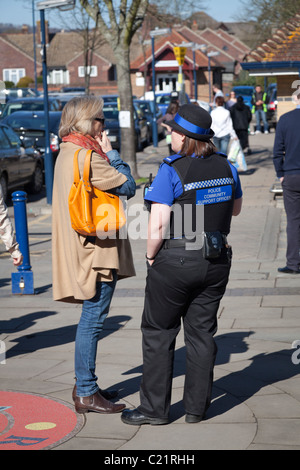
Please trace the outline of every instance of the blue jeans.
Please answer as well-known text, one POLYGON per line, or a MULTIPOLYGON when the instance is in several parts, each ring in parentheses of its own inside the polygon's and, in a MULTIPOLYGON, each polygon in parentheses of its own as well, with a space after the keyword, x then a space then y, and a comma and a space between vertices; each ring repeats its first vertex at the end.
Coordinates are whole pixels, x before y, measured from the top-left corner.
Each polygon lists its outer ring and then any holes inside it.
POLYGON ((257 131, 261 131, 261 127, 260 122, 262 119, 264 127, 264 131, 268 131, 269 128, 268 125, 266 117, 266 113, 262 110, 257 110, 255 111, 256 123, 256 129, 257 131))
POLYGON ((227 155, 228 147, 230 139, 230 134, 229 134, 222 137, 213 137, 213 142, 217 149, 217 151, 218 151, 227 155))
POLYGON ((77 390, 77 396, 89 396, 95 393, 99 390, 97 383, 97 377, 95 374, 97 347, 101 331, 102 331, 104 322, 109 312, 110 305, 116 284, 117 278, 116 272, 114 270, 114 278, 112 282, 98 282, 95 296, 91 299, 84 301, 80 320, 77 329, 75 344, 75 371, 77 390))

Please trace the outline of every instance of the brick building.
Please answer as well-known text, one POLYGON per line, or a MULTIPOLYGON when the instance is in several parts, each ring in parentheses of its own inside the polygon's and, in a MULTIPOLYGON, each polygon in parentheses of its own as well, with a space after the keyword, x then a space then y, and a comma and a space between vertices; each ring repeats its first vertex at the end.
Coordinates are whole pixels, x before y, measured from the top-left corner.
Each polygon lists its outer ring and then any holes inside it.
POLYGON ((276 77, 277 83, 277 98, 278 102, 277 109, 277 115, 278 119, 282 114, 294 109, 295 105, 292 98, 294 93, 300 84, 299 76, 300 72, 300 12, 298 13, 274 33, 271 38, 261 44, 246 55, 243 63, 241 64, 244 69, 249 71, 249 74, 253 76, 263 76, 266 80, 270 77, 276 77))
MULTIPOLYGON (((155 53, 156 91, 171 91, 178 88, 178 64, 175 57, 173 48, 185 42, 192 42, 197 45, 205 46, 205 52, 201 50, 193 51, 191 47, 187 48, 182 70, 186 92, 193 98, 195 94, 195 82, 194 78, 196 73, 198 99, 209 101, 209 83, 219 82, 224 88, 224 92, 228 91, 232 81, 237 75, 240 69, 240 60, 250 49, 236 37, 229 33, 225 25, 213 21, 203 30, 199 30, 196 23, 190 28, 186 26, 174 27, 168 36, 155 38, 155 53), (213 57, 207 58, 210 52, 217 54, 213 57), (214 24, 216 29, 212 30, 214 24)), ((83 45, 85 40, 80 32, 62 31, 55 34, 48 33, 48 26, 46 30, 47 46, 47 62, 49 90, 58 90, 63 86, 85 86, 84 72, 85 54, 83 45)), ((12 81, 16 84, 21 77, 25 75, 34 78, 34 72, 33 35, 25 28, 17 34, 0 34, 0 79, 12 81)), ((152 54, 149 31, 143 31, 143 38, 149 41, 142 41, 139 31, 133 38, 130 55, 131 60, 130 65, 133 94, 140 97, 147 91, 152 90, 152 54)), ((105 43, 98 38, 98 42, 93 52, 93 56, 90 81, 90 91, 96 94, 114 94, 118 92, 117 87, 116 66, 113 52, 109 44, 105 43)), ((40 56, 40 29, 38 24, 36 38, 37 75, 41 75, 42 67, 40 56)))

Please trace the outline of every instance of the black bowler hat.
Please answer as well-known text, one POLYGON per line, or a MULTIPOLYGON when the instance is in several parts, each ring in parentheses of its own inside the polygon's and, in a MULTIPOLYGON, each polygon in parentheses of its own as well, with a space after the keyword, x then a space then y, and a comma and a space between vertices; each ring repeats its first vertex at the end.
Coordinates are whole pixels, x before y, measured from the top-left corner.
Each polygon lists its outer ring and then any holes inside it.
POLYGON ((178 111, 173 120, 165 122, 166 124, 175 130, 183 134, 193 138, 197 140, 202 140, 209 141, 214 135, 214 131, 210 128, 212 121, 210 114, 206 110, 199 106, 192 104, 186 104, 181 106, 178 111))

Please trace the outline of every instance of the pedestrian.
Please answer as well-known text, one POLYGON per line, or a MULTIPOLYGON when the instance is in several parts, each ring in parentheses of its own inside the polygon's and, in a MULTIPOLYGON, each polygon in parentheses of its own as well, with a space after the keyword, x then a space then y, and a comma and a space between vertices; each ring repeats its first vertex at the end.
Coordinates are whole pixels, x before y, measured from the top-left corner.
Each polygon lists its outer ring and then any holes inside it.
POLYGON ((21 251, 20 253, 19 245, 16 239, 12 223, 8 215, 8 211, 7 207, 5 203, 2 188, 0 184, 0 236, 7 250, 10 254, 13 261, 14 266, 20 266, 23 261, 23 257, 21 251))
POLYGON ((226 109, 230 110, 231 107, 237 103, 237 99, 236 96, 235 91, 232 90, 230 93, 229 98, 226 103, 225 106, 226 104, 226 109))
POLYGON ((269 128, 267 121, 266 115, 267 111, 267 93, 263 92, 261 86, 257 85, 251 101, 252 107, 252 113, 255 114, 256 122, 256 129, 255 133, 257 134, 261 133, 261 121, 263 122, 264 132, 266 134, 268 134, 269 128))
POLYGON ((92 149, 91 166, 91 183, 98 189, 129 197, 134 196, 136 186, 128 165, 122 161, 117 151, 113 150, 104 128, 103 99, 93 96, 84 96, 71 99, 63 109, 59 131, 62 142, 55 166, 52 213, 53 224, 52 231, 53 297, 58 301, 82 304, 82 310, 75 341, 75 376, 76 382, 73 392, 76 411, 80 413, 91 411, 102 413, 114 413, 123 410, 125 405, 112 403, 110 399, 116 397, 116 391, 100 390, 95 373, 97 346, 104 322, 108 314, 117 279, 135 275, 130 244, 128 239, 118 239, 83 236, 74 231, 71 226, 68 204, 68 197, 73 181, 73 160, 75 151, 80 149, 78 160, 81 176, 87 149, 92 149))
POLYGON ((212 129, 214 132, 213 142, 217 149, 219 151, 225 154, 227 154, 230 138, 237 140, 238 138, 233 128, 232 120, 229 112, 224 106, 224 98, 220 96, 216 98, 216 108, 211 111, 212 125, 212 129))
POLYGON ((171 146, 171 129, 168 125, 168 121, 174 119, 179 107, 178 101, 171 101, 171 102, 168 107, 165 115, 158 119, 157 124, 161 124, 166 130, 166 142, 168 146, 169 151, 169 155, 173 154, 173 152, 171 146))
POLYGON ((231 251, 227 239, 230 229, 232 215, 239 215, 242 203, 242 191, 237 171, 224 156, 216 153, 216 149, 212 142, 211 116, 203 108, 190 104, 181 106, 174 120, 168 123, 172 129, 172 147, 176 154, 165 158, 152 185, 147 192, 146 199, 152 203, 149 222, 146 258, 148 267, 142 323, 143 345, 143 372, 140 390, 140 404, 137 409, 123 411, 121 420, 125 423, 134 425, 149 424, 168 424, 172 384, 175 341, 183 319, 186 354, 186 370, 183 401, 186 414, 186 422, 194 423, 202 420, 211 400, 213 370, 216 354, 216 345, 213 337, 217 330, 217 310, 227 285, 231 262, 231 251), (213 253, 202 248, 204 232, 218 249, 213 253))
MULTIPOLYGON (((286 228, 287 238, 286 261, 286 266, 278 269, 279 273, 296 274, 300 274, 300 257, 299 253, 300 247, 300 156, 299 152, 300 144, 300 135, 299 131, 300 121, 300 104, 295 109, 284 114, 279 119, 276 128, 276 132, 273 153, 273 161, 276 173, 282 184, 284 206, 286 214, 287 224, 286 228)), ((298 103, 300 103, 300 94, 298 95, 298 103)))
POLYGON ((251 150, 249 146, 249 126, 252 119, 252 114, 250 108, 245 104, 242 96, 238 96, 237 103, 232 106, 230 110, 231 120, 232 118, 233 127, 239 139, 242 150, 248 148, 248 154, 251 154, 251 150))
POLYGON ((214 98, 212 103, 210 103, 210 106, 213 108, 217 107, 216 106, 216 101, 217 97, 224 97, 223 90, 222 92, 220 85, 218 83, 214 83, 212 87, 214 98))

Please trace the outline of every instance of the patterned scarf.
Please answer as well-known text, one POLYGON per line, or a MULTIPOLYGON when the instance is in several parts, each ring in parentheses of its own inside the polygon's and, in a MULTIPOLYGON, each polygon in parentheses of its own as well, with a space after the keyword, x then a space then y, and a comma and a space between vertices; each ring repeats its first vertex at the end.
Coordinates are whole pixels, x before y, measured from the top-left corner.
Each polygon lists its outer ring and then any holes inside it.
POLYGON ((84 135, 77 133, 72 133, 68 135, 63 137, 62 140, 64 142, 71 142, 86 149, 91 149, 101 156, 103 158, 109 163, 110 163, 109 159, 105 153, 103 151, 99 143, 92 137, 88 135, 84 135))

